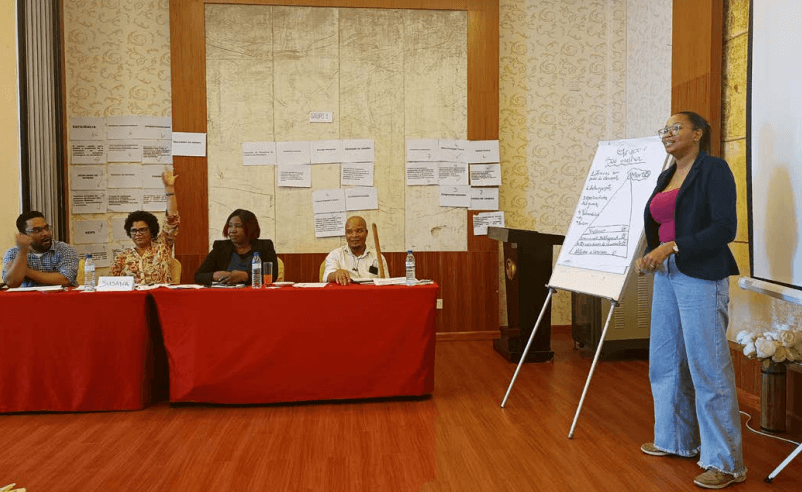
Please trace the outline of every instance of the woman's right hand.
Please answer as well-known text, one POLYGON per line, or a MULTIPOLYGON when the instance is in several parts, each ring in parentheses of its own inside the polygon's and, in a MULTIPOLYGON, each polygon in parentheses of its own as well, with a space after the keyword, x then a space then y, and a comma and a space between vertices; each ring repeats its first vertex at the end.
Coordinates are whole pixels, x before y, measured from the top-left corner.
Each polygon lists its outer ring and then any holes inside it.
POLYGON ((226 271, 215 271, 213 274, 213 281, 223 283, 228 283, 228 281, 230 277, 232 272, 226 271))

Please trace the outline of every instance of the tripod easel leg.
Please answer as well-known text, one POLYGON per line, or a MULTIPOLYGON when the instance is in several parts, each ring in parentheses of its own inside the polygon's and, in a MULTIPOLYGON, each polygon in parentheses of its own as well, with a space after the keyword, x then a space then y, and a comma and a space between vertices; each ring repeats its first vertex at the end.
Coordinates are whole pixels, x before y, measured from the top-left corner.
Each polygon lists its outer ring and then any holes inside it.
POLYGON ((543 307, 535 324, 526 346, 523 352, 520 360, 501 404, 503 409, 505 405, 518 374, 524 362, 541 321, 552 297, 555 291, 554 289, 549 288, 549 292, 543 307))
POLYGON ((581 397, 568 437, 570 440, 573 436, 574 432, 592 377, 599 358, 610 322, 614 311, 618 304, 614 301, 611 301, 611 308, 599 341, 595 355, 581 397))
POLYGON ((802 444, 800 444, 778 467, 769 474, 765 480, 766 483, 771 483, 774 478, 798 455, 802 452, 802 444))

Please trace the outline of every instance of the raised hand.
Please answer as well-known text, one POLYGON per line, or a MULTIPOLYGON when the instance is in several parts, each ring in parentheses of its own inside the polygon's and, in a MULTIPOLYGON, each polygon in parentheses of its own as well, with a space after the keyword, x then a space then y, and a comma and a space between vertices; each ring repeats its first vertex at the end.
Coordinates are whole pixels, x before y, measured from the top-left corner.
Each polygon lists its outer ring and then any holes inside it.
POLYGON ((162 179, 163 183, 166 187, 170 187, 174 186, 177 175, 174 175, 172 171, 168 169, 162 173, 162 179))

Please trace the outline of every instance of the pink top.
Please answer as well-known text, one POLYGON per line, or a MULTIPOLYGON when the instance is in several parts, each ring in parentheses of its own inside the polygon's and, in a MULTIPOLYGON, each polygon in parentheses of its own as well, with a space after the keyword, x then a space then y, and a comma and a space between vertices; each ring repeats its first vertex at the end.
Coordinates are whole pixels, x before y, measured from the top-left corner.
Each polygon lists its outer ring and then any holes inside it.
POLYGON ((653 218, 659 225, 658 235, 661 242, 669 242, 675 240, 675 219, 674 219, 676 200, 678 194, 679 188, 666 192, 657 193, 652 200, 650 204, 650 212, 653 218))

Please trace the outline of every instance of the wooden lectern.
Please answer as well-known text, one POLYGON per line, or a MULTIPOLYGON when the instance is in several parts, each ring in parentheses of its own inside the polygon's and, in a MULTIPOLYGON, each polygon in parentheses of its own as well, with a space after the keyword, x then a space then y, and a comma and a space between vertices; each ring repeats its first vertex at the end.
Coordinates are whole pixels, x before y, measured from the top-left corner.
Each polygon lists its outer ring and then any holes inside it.
MULTIPOLYGON (((553 246, 562 244, 565 236, 559 235, 545 234, 534 231, 494 227, 488 227, 488 238, 504 242, 504 266, 506 286, 508 326, 501 329, 501 338, 494 341, 494 349, 509 361, 518 363, 546 300, 548 293, 547 285, 552 274, 553 246)), ((524 362, 539 362, 552 361, 554 354, 550 347, 551 323, 551 305, 546 311, 524 362)))

